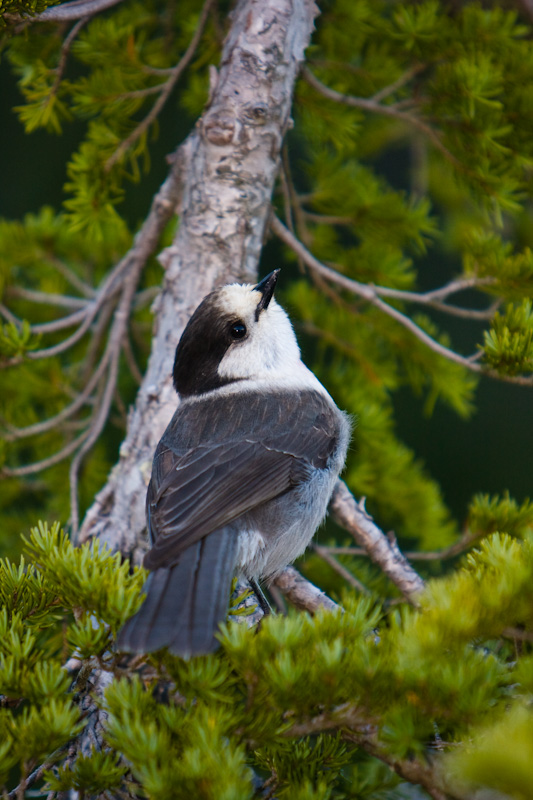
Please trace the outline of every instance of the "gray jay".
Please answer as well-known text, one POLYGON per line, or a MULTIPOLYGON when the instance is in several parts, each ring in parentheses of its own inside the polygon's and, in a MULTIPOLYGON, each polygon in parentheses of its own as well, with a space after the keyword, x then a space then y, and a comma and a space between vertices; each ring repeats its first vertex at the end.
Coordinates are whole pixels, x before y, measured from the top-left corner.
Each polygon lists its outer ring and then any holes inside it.
POLYGON ((323 386, 301 361, 298 344, 288 316, 273 297, 279 270, 274 271, 256 285, 229 284, 210 293, 191 316, 177 347, 172 378, 181 402, 157 447, 146 502, 147 526, 152 546, 143 561, 150 573, 145 586, 146 598, 139 611, 122 627, 117 644, 120 651, 143 653, 167 647, 171 653, 187 657, 215 651, 217 626, 226 616, 233 575, 270 580, 304 551, 325 515, 336 479, 344 464, 350 429, 348 418, 337 407, 323 386))

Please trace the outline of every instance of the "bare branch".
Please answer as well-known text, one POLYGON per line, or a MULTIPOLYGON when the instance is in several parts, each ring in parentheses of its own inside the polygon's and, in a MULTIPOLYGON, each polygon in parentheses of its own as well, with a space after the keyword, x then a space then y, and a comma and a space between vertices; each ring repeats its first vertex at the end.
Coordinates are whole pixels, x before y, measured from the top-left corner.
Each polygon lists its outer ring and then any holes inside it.
POLYGON ((96 292, 94 288, 83 280, 77 275, 62 261, 58 258, 54 258, 49 261, 55 269, 70 283, 72 287, 76 289, 83 295, 88 298, 94 298, 96 292))
POLYGON ((111 296, 108 302, 104 303, 98 317, 91 329, 91 336, 82 365, 82 371, 81 378, 82 382, 89 380, 100 351, 102 340, 108 335, 111 323, 110 324, 117 302, 116 296, 111 296))
MULTIPOLYGON (((142 268, 154 250, 164 227, 173 214, 181 189, 180 171, 182 159, 176 158, 170 173, 152 202, 150 212, 135 238, 133 246, 102 284, 94 301, 88 305, 86 318, 76 333, 68 341, 72 342, 76 335, 81 338, 79 331, 83 328, 87 329, 94 318, 100 306, 120 287, 123 291, 121 302, 115 314, 115 323, 104 355, 98 368, 80 396, 67 408, 54 418, 56 424, 70 416, 87 401, 109 364, 109 377, 101 404, 87 430, 56 454, 35 464, 14 468, 4 467, 1 473, 7 477, 20 477, 38 472, 62 461, 81 448, 76 465, 95 442, 107 418, 109 411, 108 394, 112 396, 116 382, 115 359, 117 364, 120 351, 120 345, 129 316, 129 311, 142 268)), ((34 433, 43 432, 53 427, 51 419, 31 427, 34 433)), ((57 348, 50 348, 40 353, 57 354, 57 348)))
POLYGON ((88 436, 88 430, 85 430, 80 436, 73 440, 58 452, 38 462, 24 466, 11 468, 9 467, 1 467, 1 474, 5 477, 23 477, 27 475, 35 474, 57 464, 66 459, 80 447, 88 436))
POLYGON ((301 74, 314 89, 327 98, 333 101, 356 108, 380 114, 406 122, 424 133, 441 153, 454 165, 464 171, 465 167, 456 158, 443 144, 437 132, 427 123, 415 115, 401 110, 395 105, 384 105, 372 98, 361 98, 343 94, 324 85, 308 68, 304 67, 301 74))
POLYGON ((273 231, 300 256, 311 269, 317 272, 322 276, 366 300, 400 323, 431 349, 438 354, 475 372, 482 372, 481 366, 471 362, 466 358, 445 347, 431 337, 408 317, 393 307, 381 300, 374 286, 356 281, 345 276, 326 266, 313 256, 310 252, 281 222, 277 217, 272 217, 271 224, 273 231))
MULTIPOLYGON (((342 737, 362 747, 367 753, 384 762, 405 781, 422 786, 433 800, 449 800, 453 796, 439 787, 443 784, 442 776, 438 773, 438 768, 431 763, 425 763, 415 758, 405 759, 395 758, 378 740, 376 735, 364 733, 354 733, 347 731, 342 737)), ((453 798, 460 799, 454 794, 453 798)), ((466 795, 463 800, 468 800, 466 795)))
POLYGON ((358 504, 346 485, 343 481, 338 480, 328 507, 334 520, 351 534, 357 542, 368 554, 372 561, 378 565, 400 590, 407 600, 416 605, 416 596, 424 587, 424 582, 401 553, 394 538, 385 536, 365 510, 362 502, 358 504))
POLYGON ((426 65, 422 64, 418 64, 413 67, 404 73, 395 81, 377 92, 372 96, 371 100, 377 103, 389 96, 405 85, 414 77, 426 68, 426 65))
POLYGON ((154 300, 161 292, 161 286, 151 286, 141 291, 137 292, 134 299, 133 306, 136 309, 143 308, 154 300))
POLYGON ((319 261, 283 224, 277 217, 273 216, 270 222, 272 230, 298 255, 302 258, 309 268, 329 280, 372 304, 401 324, 428 347, 439 355, 466 368, 471 371, 480 374, 499 380, 525 386, 533 386, 533 375, 521 376, 501 374, 494 370, 488 369, 477 363, 477 354, 467 357, 463 356, 444 346, 430 336, 412 320, 408 316, 381 300, 379 294, 387 287, 376 287, 370 284, 361 283, 345 276, 319 261))
POLYGON ((289 601, 295 607, 307 611, 312 614, 316 613, 321 607, 327 610, 335 610, 339 608, 337 604, 329 598, 326 594, 313 584, 305 579, 294 567, 290 566, 284 569, 273 581, 275 585, 289 601))
POLYGON ((122 0, 74 0, 61 5, 49 8, 40 14, 27 19, 28 22, 44 21, 48 22, 53 21, 58 21, 63 22, 77 20, 98 13, 119 3, 122 0))
MULTIPOLYGON (((481 537, 477 534, 467 533, 450 546, 436 551, 406 551, 403 556, 412 561, 427 561, 446 560, 457 556, 469 549, 481 537)), ((322 549, 334 555, 349 555, 354 557, 369 556, 368 551, 361 547, 329 546, 322 546, 322 549)))
POLYGON ((22 287, 13 286, 7 288, 5 292, 6 296, 25 300, 36 303, 58 307, 63 307, 71 309, 85 309, 88 304, 87 299, 64 295, 44 292, 22 288, 22 287))
POLYGON ((441 787, 443 780, 436 765, 431 762, 425 763, 415 758, 405 759, 395 758, 379 740, 378 720, 370 718, 366 712, 352 703, 345 703, 330 711, 324 712, 306 720, 294 724, 283 732, 283 736, 289 738, 297 738, 330 730, 341 730, 343 738, 358 745, 370 755, 384 762, 394 771, 408 782, 421 785, 434 800, 447 800, 450 796, 441 787))
POLYGON ((125 335, 123 342, 123 350, 131 375, 139 386, 142 382, 142 373, 136 361, 133 351, 130 337, 125 335))
POLYGON ((110 363, 107 381, 100 406, 89 427, 84 441, 71 464, 69 473, 71 508, 71 522, 72 534, 75 538, 78 530, 79 520, 77 497, 78 474, 81 463, 84 456, 95 444, 107 420, 109 413, 117 381, 121 341, 120 337, 124 332, 125 323, 121 326, 122 314, 115 330, 112 333, 110 339, 110 363))
POLYGON ((174 68, 168 79, 162 86, 160 95, 147 115, 125 140, 120 144, 106 163, 106 169, 110 170, 122 157, 127 150, 143 135, 158 116, 180 77, 192 59, 199 43, 210 11, 214 0, 206 0, 201 13, 197 28, 183 56, 174 68))
MULTIPOLYGON (((43 764, 36 768, 23 782, 23 798, 25 795, 25 790, 29 788, 38 781, 42 779, 44 773, 52 767, 63 755, 68 749, 71 743, 67 743, 59 748, 50 755, 43 764)), ((1 797, 11 800, 15 800, 19 795, 22 784, 1 797)))
POLYGON ((156 94, 160 94, 165 89, 167 81, 143 89, 128 91, 113 96, 117 100, 140 98, 139 99, 156 94))
POLYGON ((80 322, 84 321, 87 315, 87 303, 84 303, 85 307, 69 315, 47 323, 36 323, 31 326, 32 333, 39 334, 48 334, 57 332, 66 328, 72 327, 80 322))
POLYGON ((0 314, 9 322, 13 324, 19 328, 22 324, 20 319, 10 311, 7 307, 0 303, 0 314))
POLYGON ((315 544, 313 548, 318 555, 334 570, 351 586, 363 594, 369 594, 369 590, 346 568, 333 556, 331 554, 331 548, 323 547, 315 544))
POLYGON ((89 329, 92 322, 98 312, 101 302, 93 301, 83 313, 82 317, 83 321, 75 333, 55 346, 27 353, 26 357, 32 360, 38 360, 55 356, 60 354, 69 349, 82 339, 85 334, 89 329))
POLYGON ((46 432, 58 426, 64 421, 73 415, 85 404, 86 404, 108 365, 109 355, 106 351, 99 364, 98 367, 92 375, 89 381, 83 390, 70 405, 65 408, 55 416, 36 424, 22 428, 9 427, 3 438, 9 441, 36 435, 46 432))
POLYGON ((56 70, 56 74, 54 82, 46 101, 49 104, 54 96, 55 97, 57 93, 66 68, 68 56, 73 42, 84 25, 88 22, 92 15, 92 14, 80 18, 73 27, 64 41, 61 48, 59 60, 56 70))

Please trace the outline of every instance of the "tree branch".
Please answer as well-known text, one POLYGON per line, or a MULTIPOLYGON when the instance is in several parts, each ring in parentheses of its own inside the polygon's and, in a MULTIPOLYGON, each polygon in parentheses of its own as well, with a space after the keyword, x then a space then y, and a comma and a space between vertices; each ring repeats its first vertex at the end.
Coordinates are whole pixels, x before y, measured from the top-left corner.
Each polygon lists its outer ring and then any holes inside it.
POLYGON ((65 408, 55 416, 36 424, 22 428, 8 427, 7 431, 4 437, 7 441, 12 441, 18 439, 36 435, 46 432, 58 426, 64 421, 74 414, 84 405, 88 402, 90 397, 108 365, 109 354, 106 352, 83 390, 70 405, 65 408))
POLYGON ((202 36, 209 13, 215 0, 205 0, 196 30, 183 56, 173 69, 167 81, 162 85, 160 95, 146 116, 132 132, 117 148, 106 162, 106 169, 110 170, 122 157, 127 150, 145 133, 160 113, 180 77, 192 59, 202 36))
POLYGON ((304 67, 302 71, 302 77, 317 91, 325 97, 335 102, 374 113, 377 113, 406 122, 424 133, 441 153, 455 166, 464 171, 465 167, 458 160, 443 144, 437 132, 427 123, 415 115, 401 110, 393 105, 385 105, 372 98, 361 98, 343 94, 323 84, 308 68, 304 67))
POLYGON ((378 103, 404 86, 414 77, 426 68, 426 65, 422 64, 417 64, 405 72, 395 81, 389 85, 383 88, 374 94, 371 99, 374 103, 378 103))
POLYGON ((86 299, 70 296, 27 289, 21 287, 14 286, 6 288, 5 295, 8 297, 13 297, 35 303, 58 307, 63 307, 71 309, 85 309, 89 303, 86 299))
MULTIPOLYGON (((427 561, 446 560, 457 556, 466 551, 479 540, 480 536, 472 533, 467 533, 450 546, 436 551, 406 551, 403 556, 412 561, 427 561)), ((334 555, 348 555, 354 557, 368 556, 368 551, 361 547, 337 546, 322 546, 323 550, 334 555)))
POLYGON ((49 104, 57 94, 59 87, 65 71, 68 57, 72 44, 80 31, 91 18, 92 14, 83 17, 76 22, 65 39, 62 45, 54 83, 51 88, 46 102, 49 104))
POLYGON ((61 22, 77 20, 87 16, 91 16, 118 4, 122 0, 73 0, 58 6, 50 7, 40 14, 25 19, 29 22, 51 22, 56 21, 61 22))
POLYGON ((343 288, 361 297, 399 322, 432 350, 440 355, 473 371, 482 372, 481 366, 474 364, 466 358, 445 347, 431 337, 408 317, 393 307, 383 302, 378 295, 376 287, 350 279, 323 264, 311 254, 309 250, 286 228, 276 216, 271 219, 271 226, 274 232, 296 253, 301 256, 307 265, 323 277, 336 283, 343 288))
POLYGON ((4 477, 22 477, 40 472, 65 460, 77 450, 83 443, 88 435, 88 430, 85 430, 80 436, 73 440, 59 451, 52 455, 38 462, 19 467, 1 467, 0 472, 4 477))
POLYGON ((363 594, 369 595, 369 590, 347 569, 333 556, 331 554, 331 548, 326 548, 319 545, 314 545, 313 548, 316 553, 335 571, 353 588, 363 594))
POLYGON ((109 374, 100 407, 89 428, 87 438, 73 460, 70 469, 71 526, 73 538, 77 536, 79 520, 77 497, 78 473, 83 458, 95 444, 107 420, 117 382, 119 361, 123 340, 126 334, 133 299, 139 278, 144 262, 139 261, 135 269, 130 272, 127 277, 120 303, 115 313, 115 317, 107 348, 109 363, 109 374))
POLYGON ((416 596, 424 589, 424 583, 422 579, 415 571, 401 552, 394 538, 385 536, 365 510, 362 502, 358 504, 346 485, 342 480, 337 480, 329 506, 330 512, 335 522, 348 531, 371 558, 399 589, 409 602, 416 605, 416 596))
POLYGON ((209 105, 180 151, 184 166, 184 189, 180 212, 180 224, 173 244, 159 257, 166 270, 163 292, 155 301, 156 325, 148 367, 129 421, 127 436, 121 448, 120 460, 89 512, 79 534, 79 542, 95 536, 139 560, 143 546, 144 502, 153 452, 178 403, 170 376, 178 338, 193 310, 207 293, 222 283, 255 279, 283 137, 289 120, 294 81, 318 11, 311 0, 238 0, 233 12, 231 29, 225 42, 218 72, 213 80, 209 105))
POLYGON ((364 284, 345 276, 322 263, 289 231, 277 217, 273 216, 271 220, 271 227, 275 234, 291 248, 297 255, 301 257, 310 269, 370 303, 401 324, 428 347, 439 355, 466 368, 470 371, 503 381, 525 386, 533 386, 533 376, 517 376, 501 374, 492 369, 488 369, 477 363, 476 356, 465 357, 444 346, 430 336, 412 320, 400 311, 384 302, 379 296, 379 292, 387 291, 387 287, 378 287, 368 284, 364 284))
POLYGON ((400 759, 393 756, 379 740, 379 729, 377 720, 371 718, 361 709, 352 703, 345 703, 332 710, 300 722, 296 723, 282 733, 285 738, 298 738, 330 730, 341 730, 343 738, 359 746, 372 756, 384 762, 394 771, 408 782, 422 786, 434 800, 447 800, 450 796, 441 788, 442 778, 438 772, 438 766, 434 766, 431 762, 425 763, 418 759, 400 759))
POLYGON ((305 578, 292 566, 288 566, 274 579, 273 583, 289 601, 295 607, 313 614, 321 608, 328 610, 335 610, 340 607, 321 590, 305 578))

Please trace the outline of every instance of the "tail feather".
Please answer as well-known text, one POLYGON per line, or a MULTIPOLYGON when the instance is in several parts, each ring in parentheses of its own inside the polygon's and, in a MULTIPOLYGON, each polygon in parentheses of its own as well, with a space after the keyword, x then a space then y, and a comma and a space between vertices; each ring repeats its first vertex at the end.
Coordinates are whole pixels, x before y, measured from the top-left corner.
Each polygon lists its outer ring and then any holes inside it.
POLYGON ((122 651, 138 653, 152 652, 167 646, 173 654, 188 657, 212 652, 219 645, 214 637, 219 623, 224 620, 226 614, 237 549, 237 532, 229 526, 209 535, 185 550, 177 564, 151 572, 145 585, 146 599, 136 615, 131 618, 120 631, 117 642, 117 648, 122 651))
MULTIPOLYGON (((237 541, 237 532, 230 529, 226 528, 209 536, 201 542, 203 547, 195 578, 194 599, 190 607, 190 615, 187 634, 188 638, 188 648, 192 654, 213 652, 219 645, 213 635, 219 623, 225 619, 227 611, 232 578, 234 572, 237 541), (213 537, 217 537, 213 542, 213 537)), ((183 644, 183 635, 180 630, 169 646, 169 651, 178 654, 183 644)))

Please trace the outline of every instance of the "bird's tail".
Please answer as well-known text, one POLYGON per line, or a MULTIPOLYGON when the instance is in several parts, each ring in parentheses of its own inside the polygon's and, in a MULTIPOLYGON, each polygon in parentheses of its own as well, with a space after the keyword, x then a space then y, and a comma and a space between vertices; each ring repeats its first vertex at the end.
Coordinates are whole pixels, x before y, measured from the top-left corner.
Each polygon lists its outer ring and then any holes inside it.
POLYGON ((139 653, 153 652, 167 646, 171 653, 186 658, 211 652, 217 648, 218 642, 214 637, 219 623, 226 618, 237 547, 237 532, 229 526, 210 534, 184 551, 178 563, 166 568, 159 568, 150 573, 145 585, 146 599, 137 613, 127 621, 119 633, 116 647, 120 651, 139 653))

